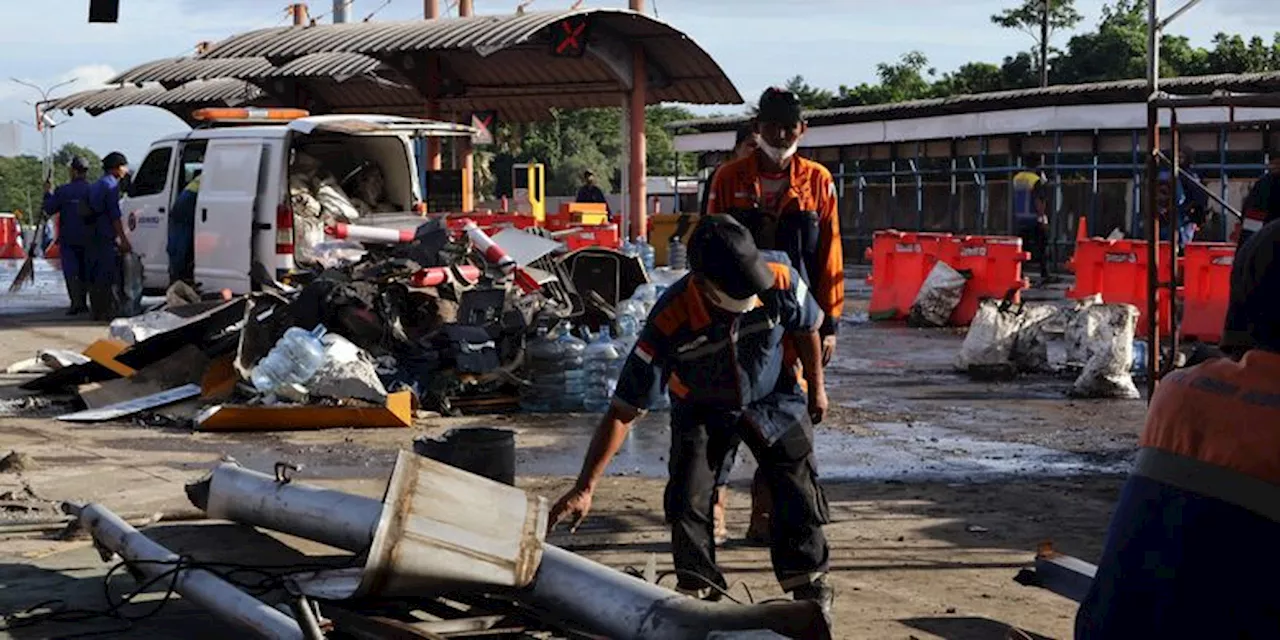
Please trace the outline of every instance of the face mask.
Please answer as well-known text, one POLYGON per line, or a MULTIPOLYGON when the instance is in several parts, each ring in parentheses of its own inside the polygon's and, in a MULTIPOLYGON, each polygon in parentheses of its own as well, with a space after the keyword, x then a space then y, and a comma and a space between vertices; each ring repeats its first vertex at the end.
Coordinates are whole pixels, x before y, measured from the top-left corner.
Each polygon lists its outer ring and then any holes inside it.
POLYGON ((757 135, 757 143, 759 148, 774 162, 780 164, 790 158, 797 152, 799 139, 786 148, 781 148, 771 145, 761 137, 757 135))
POLYGON ((742 314, 756 307, 757 296, 753 295, 746 299, 741 300, 730 297, 710 281, 705 279, 701 281, 707 297, 716 307, 733 314, 742 314))

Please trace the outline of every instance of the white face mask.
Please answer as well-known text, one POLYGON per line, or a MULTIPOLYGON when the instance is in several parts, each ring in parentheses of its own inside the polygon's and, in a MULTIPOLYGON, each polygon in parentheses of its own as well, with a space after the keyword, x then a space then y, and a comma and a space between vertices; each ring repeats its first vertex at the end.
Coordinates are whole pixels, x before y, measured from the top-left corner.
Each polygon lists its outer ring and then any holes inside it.
POLYGON ((790 158, 797 152, 799 140, 798 139, 786 148, 781 148, 771 145, 757 134, 757 143, 759 148, 774 162, 780 164, 790 158))
POLYGON ((710 281, 703 279, 701 283, 708 298, 714 306, 733 314, 743 314, 756 307, 757 301, 757 296, 753 295, 746 299, 741 300, 730 297, 710 281))

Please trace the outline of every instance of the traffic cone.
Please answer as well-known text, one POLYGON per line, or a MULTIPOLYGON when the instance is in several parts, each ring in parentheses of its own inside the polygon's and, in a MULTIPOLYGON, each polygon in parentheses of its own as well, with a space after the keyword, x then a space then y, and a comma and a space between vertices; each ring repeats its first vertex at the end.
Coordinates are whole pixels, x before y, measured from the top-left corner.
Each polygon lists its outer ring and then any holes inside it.
POLYGON ((1076 237, 1077 242, 1089 239, 1088 238, 1087 223, 1087 219, 1085 216, 1081 216, 1078 220, 1077 232, 1076 237))

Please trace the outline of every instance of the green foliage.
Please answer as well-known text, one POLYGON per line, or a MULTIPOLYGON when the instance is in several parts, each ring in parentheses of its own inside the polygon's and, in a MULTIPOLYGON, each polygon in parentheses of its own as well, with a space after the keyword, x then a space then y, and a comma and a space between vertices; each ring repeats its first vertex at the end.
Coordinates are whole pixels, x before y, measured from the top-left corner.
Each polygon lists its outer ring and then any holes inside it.
MULTIPOLYGON (((482 198, 512 193, 512 167, 517 164, 539 162, 546 165, 546 190, 550 195, 573 195, 581 185, 583 172, 589 169, 594 173, 598 184, 606 192, 616 192, 621 183, 625 149, 621 109, 582 109, 578 110, 554 110, 548 121, 522 125, 500 124, 497 131, 497 144, 489 164, 492 180, 486 184, 477 179, 477 195, 482 198)), ((666 126, 670 122, 694 118, 693 113, 681 107, 658 105, 646 108, 646 159, 650 175, 668 175, 676 171, 674 141, 666 126)), ((681 164, 681 174, 690 175, 696 170, 696 157, 684 153, 681 164)))
MULTIPOLYGON (((980 61, 966 63, 954 71, 938 74, 922 51, 910 51, 895 61, 877 64, 877 81, 853 86, 841 85, 835 93, 808 84, 801 75, 792 78, 784 84, 798 95, 806 108, 812 109, 881 104, 1039 86, 1038 50, 1013 53, 998 64, 980 61)), ((1110 81, 1145 77, 1147 0, 1114 0, 1103 7, 1102 16, 1095 28, 1073 35, 1061 51, 1050 46, 1049 75, 1051 85, 1110 81)), ((1269 42, 1258 36, 1247 40, 1238 35, 1219 33, 1208 48, 1193 46, 1185 36, 1163 35, 1161 42, 1161 73, 1163 77, 1243 73, 1280 70, 1280 32, 1269 42)), ((1019 3, 992 17, 992 22, 1001 27, 1027 31, 1039 45, 1042 0, 1013 0, 1019 3)), ((1076 27, 1082 20, 1073 0, 1051 0, 1050 35, 1076 27)))
MULTIPOLYGON (((27 155, 0 158, 0 212, 21 212, 21 221, 26 225, 38 219, 43 200, 43 188, 42 163, 39 157, 27 155)), ((56 151, 53 157, 53 170, 52 183, 56 186, 70 179, 68 167, 72 158, 78 156, 84 158, 90 166, 89 177, 95 181, 101 174, 101 161, 99 156, 91 150, 73 143, 66 143, 56 151)))

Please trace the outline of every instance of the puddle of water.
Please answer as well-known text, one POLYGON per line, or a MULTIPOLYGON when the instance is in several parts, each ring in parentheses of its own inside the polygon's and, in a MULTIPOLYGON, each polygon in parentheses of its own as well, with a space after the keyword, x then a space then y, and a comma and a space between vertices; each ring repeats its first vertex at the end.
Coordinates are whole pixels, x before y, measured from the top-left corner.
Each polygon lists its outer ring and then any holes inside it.
MULTIPOLYGON (((921 423, 873 423, 868 425, 876 434, 868 436, 852 435, 843 431, 818 428, 815 443, 821 476, 828 480, 986 480, 1004 477, 1045 477, 1097 473, 1123 473, 1129 468, 1125 462, 1105 461, 1035 445, 974 439, 960 431, 921 423)), ((583 423, 554 429, 524 428, 518 437, 517 472, 523 475, 577 475, 595 424, 584 419, 583 423)), ((635 427, 610 467, 610 476, 666 477, 671 433, 664 414, 654 414, 635 427)), ((731 477, 735 480, 748 480, 755 471, 754 459, 743 446, 731 477)))
POLYGON ((35 271, 35 280, 15 293, 9 293, 8 288, 21 267, 23 260, 0 260, 0 315, 7 314, 27 313, 52 309, 66 306, 67 302, 64 283, 61 271, 60 261, 37 258, 33 263, 35 271))

